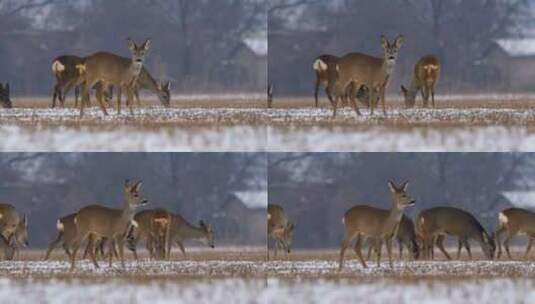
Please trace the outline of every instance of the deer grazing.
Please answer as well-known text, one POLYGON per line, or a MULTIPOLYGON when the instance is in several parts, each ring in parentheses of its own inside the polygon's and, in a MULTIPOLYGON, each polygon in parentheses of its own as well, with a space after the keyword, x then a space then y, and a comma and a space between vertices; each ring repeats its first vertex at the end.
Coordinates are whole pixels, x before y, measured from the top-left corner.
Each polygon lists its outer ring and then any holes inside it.
MULTIPOLYGON (((403 248, 406 247, 409 253, 409 259, 419 259, 420 252, 414 223, 407 215, 403 215, 399 225, 395 239, 397 240, 399 248, 399 258, 402 259, 403 257, 403 248)), ((373 247, 373 239, 368 239, 367 241, 368 249, 367 260, 370 260, 373 247)))
POLYGON ((20 216, 16 210, 15 207, 10 204, 1 203, 0 206, 0 233, 6 242, 3 244, 12 249, 11 254, 6 254, 7 258, 11 259, 19 253, 20 247, 26 247, 29 245, 27 228, 28 228, 28 220, 26 215, 20 216))
POLYGON ((441 66, 439 59, 436 56, 428 55, 423 57, 415 64, 410 85, 408 89, 402 85, 401 89, 404 99, 405 107, 410 108, 414 107, 417 93, 421 92, 423 103, 423 108, 428 106, 429 97, 431 97, 432 107, 435 108, 435 87, 439 79, 441 66))
POLYGON ((0 85, 0 103, 2 104, 3 108, 12 108, 12 102, 10 98, 10 87, 9 83, 7 83, 4 85, 3 86, 1 82, 0 85))
POLYGON ((214 249, 214 234, 211 225, 205 223, 201 220, 198 227, 194 226, 178 214, 174 214, 163 209, 156 209, 154 210, 148 210, 139 212, 134 218, 138 225, 132 228, 128 235, 128 248, 133 252, 137 261, 138 258, 136 248, 139 241, 145 239, 148 250, 151 258, 159 257, 169 259, 171 258, 171 249, 174 242, 178 245, 185 259, 186 257, 186 251, 183 242, 191 239, 200 240, 210 247, 214 249))
MULTIPOLYGON (((97 52, 85 58, 83 63, 76 66, 82 71, 84 83, 83 88, 82 101, 80 107, 80 117, 83 117, 85 103, 89 98, 89 89, 100 81, 103 88, 107 88, 112 85, 127 93, 127 103, 130 108, 130 113, 133 114, 133 95, 137 80, 142 69, 145 56, 150 46, 150 40, 146 40, 143 44, 138 45, 130 39, 128 39, 128 47, 131 53, 131 58, 127 58, 106 52, 97 52)), ((108 115, 102 99, 102 92, 97 90, 97 99, 104 115, 108 115)), ((117 114, 121 111, 120 93, 117 103, 117 114)))
MULTIPOLYGON (((115 209, 106 207, 99 205, 93 205, 87 206, 79 210, 74 218, 74 222, 76 226, 76 236, 72 245, 73 250, 71 256, 71 270, 75 269, 75 263, 77 252, 82 242, 92 234, 100 238, 106 238, 109 247, 108 254, 110 268, 112 265, 112 261, 114 246, 117 245, 119 250, 119 257, 123 268, 125 267, 124 260, 124 241, 130 225, 137 225, 133 220, 135 212, 137 208, 148 203, 148 201, 140 196, 141 181, 133 182, 126 180, 123 187, 124 195, 124 200, 122 209, 115 209)), ((100 268, 96 260, 94 250, 90 250, 90 256, 95 267, 100 268)))
MULTIPOLYGON (((274 257, 277 258, 277 250, 280 249, 284 250, 287 254, 288 259, 291 252, 291 247, 293 236, 293 232, 295 227, 293 223, 290 223, 289 219, 284 210, 281 206, 273 204, 269 204, 268 207, 267 223, 268 229, 268 237, 273 239, 275 243, 274 246, 274 257)), ((269 258, 269 248, 268 250, 268 260, 269 258)))
POLYGON ((468 240, 472 239, 477 241, 480 245, 487 259, 492 259, 494 254, 495 246, 494 240, 485 230, 473 215, 463 210, 452 207, 437 207, 421 211, 416 220, 416 229, 418 234, 421 238, 423 243, 422 249, 425 257, 430 258, 435 243, 448 260, 452 259, 446 251, 443 244, 445 236, 449 235, 458 237, 458 258, 460 257, 461 247, 464 246, 468 253, 471 260, 472 257, 470 247, 468 240))
POLYGON ((78 106, 79 88, 83 81, 82 72, 79 67, 83 64, 83 58, 71 55, 64 55, 58 57, 53 60, 51 68, 56 81, 54 88, 52 103, 51 107, 54 108, 56 105, 56 100, 59 99, 61 107, 64 107, 65 102, 65 98, 68 92, 74 87, 75 91, 75 106, 78 106))
POLYGON ((361 247, 363 238, 372 238, 375 242, 375 251, 377 255, 377 264, 380 265, 381 251, 382 243, 385 242, 389 259, 390 268, 393 268, 392 255, 392 239, 396 234, 405 209, 406 208, 415 204, 415 200, 410 197, 407 192, 408 182, 404 182, 398 186, 389 180, 388 184, 392 197, 392 208, 388 210, 381 209, 365 205, 354 206, 346 212, 342 220, 345 230, 345 236, 342 242, 341 247, 339 265, 339 271, 343 268, 344 255, 345 251, 354 239, 356 239, 354 250, 358 257, 363 267, 368 268, 362 256, 361 247))
MULTIPOLYGON (((136 82, 133 87, 133 93, 139 108, 141 105, 139 94, 139 90, 142 89, 147 90, 157 95, 160 102, 164 107, 170 107, 171 96, 170 91, 171 86, 169 82, 158 83, 150 74, 147 70, 143 67, 136 82)), ((121 100, 122 91, 119 87, 118 97, 118 101, 120 104, 121 100)))
POLYGON ((328 69, 328 93, 333 109, 333 117, 336 116, 337 103, 339 98, 349 93, 351 104, 357 115, 361 115, 355 100, 356 92, 363 86, 367 87, 369 91, 368 103, 370 106, 372 116, 376 105, 377 96, 380 98, 384 115, 386 115, 385 96, 386 89, 391 79, 398 56, 399 50, 403 43, 404 38, 400 34, 393 42, 389 42, 384 36, 381 36, 381 43, 384 50, 384 54, 383 58, 379 58, 360 53, 350 53, 338 59, 334 65, 334 68, 328 69))
POLYGON ((517 208, 511 208, 501 211, 498 215, 498 219, 499 223, 498 228, 494 234, 495 240, 498 246, 497 258, 499 259, 502 254, 502 245, 499 237, 504 233, 506 236, 503 245, 510 260, 512 258, 509 247, 509 243, 512 238, 517 235, 527 235, 529 239, 523 258, 527 259, 535 237, 535 213, 525 209, 517 208))
MULTIPOLYGON (((316 77, 315 88, 314 93, 315 101, 315 105, 316 109, 319 105, 318 100, 318 94, 320 86, 325 87, 325 92, 329 97, 328 84, 329 67, 334 68, 337 61, 339 57, 332 55, 325 54, 319 56, 314 60, 313 67, 316 77)), ((365 86, 361 86, 357 91, 356 96, 357 100, 369 108, 369 89, 365 86)), ((342 103, 345 107, 348 103, 347 101, 349 97, 347 92, 351 90, 349 87, 346 92, 342 97, 342 103)), ((328 99, 331 101, 331 98, 328 99)))

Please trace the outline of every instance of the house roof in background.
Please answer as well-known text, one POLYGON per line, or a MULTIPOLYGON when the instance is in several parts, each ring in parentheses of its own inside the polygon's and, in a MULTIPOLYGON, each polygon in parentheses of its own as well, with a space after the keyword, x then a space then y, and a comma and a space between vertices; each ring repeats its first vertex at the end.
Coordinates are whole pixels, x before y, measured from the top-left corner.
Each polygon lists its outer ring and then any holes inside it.
POLYGON ((508 39, 499 39, 495 41, 505 52, 511 56, 515 57, 530 56, 535 56, 535 38, 512 38, 508 39))
POLYGON ((256 209, 258 208, 267 209, 268 203, 268 195, 267 191, 238 191, 233 194, 241 201, 242 201, 245 206, 250 209, 256 209))
POLYGON ((530 209, 535 209, 535 191, 505 191, 501 193, 514 207, 530 209))

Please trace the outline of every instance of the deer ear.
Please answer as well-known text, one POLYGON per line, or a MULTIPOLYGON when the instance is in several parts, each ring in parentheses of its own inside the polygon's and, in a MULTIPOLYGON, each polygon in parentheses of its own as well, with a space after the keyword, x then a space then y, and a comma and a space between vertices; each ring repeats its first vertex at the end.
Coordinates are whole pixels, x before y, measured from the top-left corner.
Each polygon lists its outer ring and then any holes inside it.
POLYGON ((151 44, 151 39, 148 39, 143 43, 142 48, 146 51, 150 48, 151 44))
POLYGON ((388 185, 390 189, 391 192, 395 193, 397 190, 396 186, 392 181, 388 181, 388 185))
POLYGON ((408 188, 408 183, 409 185, 408 181, 406 181, 399 187, 405 192, 406 192, 408 188))
POLYGON ((142 184, 142 181, 138 181, 132 188, 133 191, 139 192, 142 184))
POLYGON ((134 41, 131 38, 127 38, 128 48, 132 51, 134 51, 136 49, 136 45, 134 41))
POLYGON ((292 222, 291 224, 288 225, 288 229, 290 232, 294 230, 295 226, 292 222))
POLYGON ((402 85, 400 87, 402 92, 405 93, 407 93, 407 89, 402 85))
POLYGON ((404 36, 402 35, 398 35, 398 36, 395 40, 395 44, 397 48, 400 48, 402 45, 404 41, 404 36))
POLYGON ((381 35, 381 44, 383 48, 386 48, 388 46, 388 42, 385 36, 383 35, 381 35))

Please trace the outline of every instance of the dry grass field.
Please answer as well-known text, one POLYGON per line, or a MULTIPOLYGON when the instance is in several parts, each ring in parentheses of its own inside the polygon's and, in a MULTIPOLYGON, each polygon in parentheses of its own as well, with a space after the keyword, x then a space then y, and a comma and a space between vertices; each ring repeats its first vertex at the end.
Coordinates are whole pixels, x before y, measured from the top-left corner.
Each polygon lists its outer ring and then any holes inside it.
POLYGON ((0 144, 0 150, 7 151, 245 151, 467 151, 526 151, 535 149, 535 95, 450 95, 437 97, 437 109, 404 109, 399 98, 388 97, 388 117, 380 112, 372 116, 361 106, 364 115, 359 117, 348 107, 341 109, 336 119, 332 119, 327 100, 323 96, 320 108, 313 108, 313 99, 308 97, 275 99, 273 109, 266 109, 263 94, 205 95, 175 96, 170 109, 162 108, 154 98, 145 99, 140 109, 135 107, 135 115, 130 115, 123 105, 122 115, 117 115, 114 109, 109 110, 110 115, 105 117, 96 106, 88 108, 83 119, 78 118, 78 110, 72 107, 72 98, 68 99, 67 108, 50 109, 50 100, 44 97, 34 98, 14 98, 15 109, 0 109, 0 136, 5 139, 0 144))

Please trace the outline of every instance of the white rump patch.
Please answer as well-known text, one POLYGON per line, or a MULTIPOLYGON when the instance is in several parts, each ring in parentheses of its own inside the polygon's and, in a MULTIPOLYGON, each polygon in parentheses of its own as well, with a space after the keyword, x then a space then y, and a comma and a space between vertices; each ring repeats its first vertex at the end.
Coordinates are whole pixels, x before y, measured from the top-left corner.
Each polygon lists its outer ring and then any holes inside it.
POLYGON ((0 219, 4 218, 3 217, 3 214, 1 212, 0 214, 0 219))
POLYGON ((77 224, 77 216, 75 216, 74 219, 74 223, 77 224))
POLYGON ((271 218, 271 214, 268 213, 267 218, 269 221, 271 218))
POLYGON ((346 225, 345 224, 345 217, 343 217, 342 220, 342 224, 346 225))
POLYGON ((131 225, 136 228, 140 227, 139 226, 138 222, 134 220, 131 220, 131 225))
POLYGON ((65 67, 60 61, 56 60, 55 60, 52 65, 52 70, 54 74, 62 73, 65 69, 65 67))
POLYGON ((313 69, 317 71, 326 71, 328 67, 326 63, 322 60, 320 59, 316 59, 313 64, 313 69))
POLYGON ((84 64, 78 64, 77 63, 76 68, 78 71, 78 72, 80 75, 85 73, 86 69, 86 65, 84 64))
POLYGON ((501 211, 498 215, 499 223, 502 225, 506 225, 508 222, 508 217, 502 212, 501 211))
POLYGON ((63 231, 64 229, 64 225, 61 221, 61 220, 58 219, 56 226, 58 231, 63 231))

